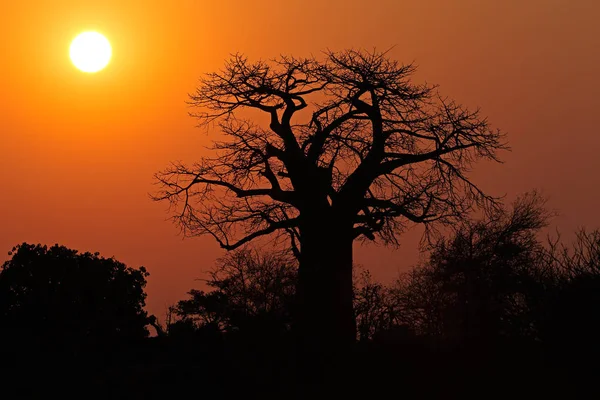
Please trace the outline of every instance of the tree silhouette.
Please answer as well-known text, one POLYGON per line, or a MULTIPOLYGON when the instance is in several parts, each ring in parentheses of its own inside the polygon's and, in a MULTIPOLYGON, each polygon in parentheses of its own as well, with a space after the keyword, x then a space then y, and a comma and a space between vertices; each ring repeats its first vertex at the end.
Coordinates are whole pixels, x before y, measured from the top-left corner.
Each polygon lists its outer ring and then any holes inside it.
POLYGON ((398 318, 403 314, 401 298, 395 286, 387 286, 381 283, 374 281, 369 271, 363 271, 355 280, 355 286, 354 291, 355 295, 354 304, 355 316, 357 323, 357 334, 359 341, 366 341, 371 340, 380 335, 393 332, 398 333, 399 329, 407 326, 398 318))
POLYGON ((512 210, 498 209, 484 219, 460 224, 451 237, 439 240, 435 245, 427 261, 403 277, 398 283, 396 293, 404 315, 402 319, 418 333, 456 342, 475 343, 488 343, 498 337, 535 337, 537 333, 532 313, 537 312, 537 301, 544 301, 545 282, 548 276, 553 275, 546 256, 547 252, 536 236, 547 223, 550 213, 545 210, 543 199, 534 192, 518 198, 514 203, 512 210))
MULTIPOLYGON (((80 344, 110 344, 116 341, 144 338, 149 334, 145 327, 148 322, 147 313, 143 310, 146 295, 144 289, 148 274, 144 268, 132 269, 112 258, 108 259, 100 257, 98 253, 82 253, 57 245, 50 247, 24 243, 12 249, 12 258, 3 264, 0 270, 0 324, 3 334, 18 340, 39 340, 44 347, 80 344)), ((27 346, 34 344, 28 341, 27 346)))
POLYGON ((211 73, 203 78, 196 92, 190 96, 191 104, 199 109, 195 115, 203 126, 211 127, 217 124, 224 137, 214 141, 214 156, 207 156, 191 166, 178 162, 155 176, 162 188, 153 198, 167 201, 174 207, 174 218, 187 236, 209 234, 225 249, 232 250, 264 235, 287 238, 299 261, 298 299, 301 313, 298 321, 304 337, 348 343, 355 340, 355 324, 352 307, 352 287, 353 243, 356 239, 379 240, 387 244, 397 244, 398 235, 411 223, 449 223, 463 216, 479 203, 494 200, 479 189, 467 176, 470 168, 477 159, 496 160, 496 151, 505 148, 502 133, 490 128, 486 119, 439 95, 434 86, 410 83, 415 66, 398 64, 385 53, 350 51, 328 52, 324 60, 283 56, 270 62, 250 62, 242 55, 234 55, 220 72, 211 73))
POLYGON ((210 272, 210 278, 206 283, 212 290, 208 292, 193 289, 188 293, 189 298, 180 301, 172 309, 178 319, 175 323, 190 326, 194 329, 213 328, 228 332, 260 330, 262 335, 271 332, 283 332, 290 329, 292 306, 297 281, 296 260, 284 253, 276 252, 260 252, 248 249, 240 249, 229 254, 217 261, 216 268, 210 272))
POLYGON ((587 231, 581 229, 576 235, 574 242, 569 246, 559 243, 558 239, 551 243, 547 261, 552 267, 554 275, 549 287, 550 295, 545 297, 536 311, 536 322, 540 327, 540 339, 554 348, 562 349, 569 357, 596 358, 600 353, 600 346, 597 339, 600 332, 600 316, 597 311, 600 304, 600 230, 587 231))

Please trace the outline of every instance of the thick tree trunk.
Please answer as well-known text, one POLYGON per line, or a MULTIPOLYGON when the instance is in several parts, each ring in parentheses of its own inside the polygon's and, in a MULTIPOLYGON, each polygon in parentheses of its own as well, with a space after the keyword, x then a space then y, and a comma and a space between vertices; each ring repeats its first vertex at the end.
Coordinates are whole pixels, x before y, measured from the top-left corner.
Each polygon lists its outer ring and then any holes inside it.
POLYGON ((352 247, 353 241, 352 230, 345 227, 330 218, 314 218, 301 226, 301 254, 299 270, 298 295, 298 330, 304 345, 317 350, 340 350, 349 346, 356 340, 356 328, 353 307, 353 291, 352 272, 353 256, 352 247))

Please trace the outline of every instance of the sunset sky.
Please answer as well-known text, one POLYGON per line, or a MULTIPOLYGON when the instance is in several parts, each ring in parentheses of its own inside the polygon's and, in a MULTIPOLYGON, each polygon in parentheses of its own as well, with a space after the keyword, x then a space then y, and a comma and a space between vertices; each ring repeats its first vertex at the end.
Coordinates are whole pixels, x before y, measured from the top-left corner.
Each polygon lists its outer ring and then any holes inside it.
MULTIPOLYGON (((535 187, 549 197, 549 206, 560 213, 551 226, 567 234, 581 226, 600 227, 600 50, 600 1, 594 0, 299 0, 277 1, 247 0, 100 1, 4 1, 0 7, 0 262, 8 258, 7 251, 20 242, 60 244, 83 251, 98 251, 135 267, 143 265, 149 269, 148 310, 162 318, 166 307, 184 296, 223 253, 209 236, 182 240, 176 227, 167 221, 166 204, 151 202, 153 175, 174 160, 194 161, 216 135, 197 129, 185 102, 202 74, 219 68, 230 53, 243 52, 253 60, 285 54, 316 57, 324 50, 391 48, 390 57, 420 66, 414 80, 439 84, 442 93, 469 107, 480 107, 493 125, 507 132, 512 151, 501 154, 503 165, 479 165, 471 175, 492 195, 506 195, 508 200, 535 187), (111 41, 114 56, 106 69, 96 74, 83 74, 69 60, 69 43, 79 32, 96 29, 111 41)), ((377 279, 388 280, 417 260, 418 229, 408 234, 400 251, 372 246, 356 247, 356 261, 372 270, 377 279)))

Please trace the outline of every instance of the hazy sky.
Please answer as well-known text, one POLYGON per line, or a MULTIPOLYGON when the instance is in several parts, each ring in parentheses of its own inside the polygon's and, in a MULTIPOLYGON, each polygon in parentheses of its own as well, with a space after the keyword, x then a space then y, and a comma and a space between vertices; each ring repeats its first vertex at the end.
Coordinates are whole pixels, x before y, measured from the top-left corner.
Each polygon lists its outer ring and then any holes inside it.
MULTIPOLYGON (((441 92, 470 107, 480 107, 493 125, 507 132, 512 152, 503 154, 503 165, 479 165, 471 175, 492 194, 513 197, 536 187, 549 197, 549 206, 561 212, 554 225, 566 233, 580 226, 600 227, 600 158, 596 155, 600 147, 600 4, 598 0, 295 0, 281 1, 245 0, 102 1, 24 0, 0 4, 0 262, 15 243, 58 243, 83 251, 98 251, 135 267, 143 264, 150 271, 148 309, 162 318, 166 306, 183 297, 222 252, 210 238, 182 239, 167 218, 166 205, 149 201, 153 174, 174 160, 195 160, 214 136, 197 129, 185 101, 202 74, 219 68, 231 52, 244 52, 252 59, 269 58, 285 53, 302 56, 346 48, 389 49, 392 57, 420 65, 415 79, 439 84, 441 92), (113 59, 107 69, 95 75, 82 74, 71 65, 67 47, 78 32, 92 29, 103 32, 113 44, 113 59)), ((377 247, 356 248, 356 260, 386 280, 415 261, 418 231, 407 235, 403 249, 395 252, 377 247)))

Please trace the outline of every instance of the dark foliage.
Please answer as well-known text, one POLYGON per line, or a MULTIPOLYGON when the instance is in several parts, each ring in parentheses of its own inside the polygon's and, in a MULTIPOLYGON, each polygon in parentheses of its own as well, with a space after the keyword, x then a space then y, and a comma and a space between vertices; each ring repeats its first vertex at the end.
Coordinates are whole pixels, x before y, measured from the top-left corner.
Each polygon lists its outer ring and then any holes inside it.
POLYGON ((144 291, 148 274, 142 266, 139 270, 129 268, 112 258, 108 259, 100 257, 98 253, 82 253, 57 245, 50 247, 24 243, 15 247, 9 254, 13 257, 0 268, 0 323, 3 338, 21 341, 27 346, 55 346, 59 343, 64 346, 85 345, 104 345, 118 341, 142 339, 148 335, 146 327, 148 320, 147 314, 144 310, 146 295, 144 291))
MULTIPOLYGON (((217 261, 216 268, 210 272, 210 278, 206 280, 209 291, 193 289, 188 293, 188 298, 180 301, 174 306, 169 308, 166 333, 172 336, 196 334, 205 334, 209 332, 231 333, 240 332, 247 336, 250 332, 259 332, 262 336, 290 332, 293 322, 293 314, 297 281, 297 261, 287 252, 259 252, 245 248, 231 252, 217 261)), ((374 281, 368 271, 364 270, 354 278, 354 306, 358 327, 358 338, 364 341, 372 338, 373 334, 394 324, 389 319, 388 302, 391 298, 385 286, 374 281)))
POLYGON ((243 249, 231 253, 218 260, 216 268, 211 273, 206 283, 211 289, 207 292, 195 289, 188 292, 189 298, 178 302, 171 310, 178 320, 169 324, 167 331, 171 332, 188 328, 192 330, 210 330, 230 333, 240 331, 259 331, 263 334, 288 331, 291 327, 292 319, 291 315, 297 281, 297 261, 285 253, 271 252, 261 253, 247 249, 243 249))

